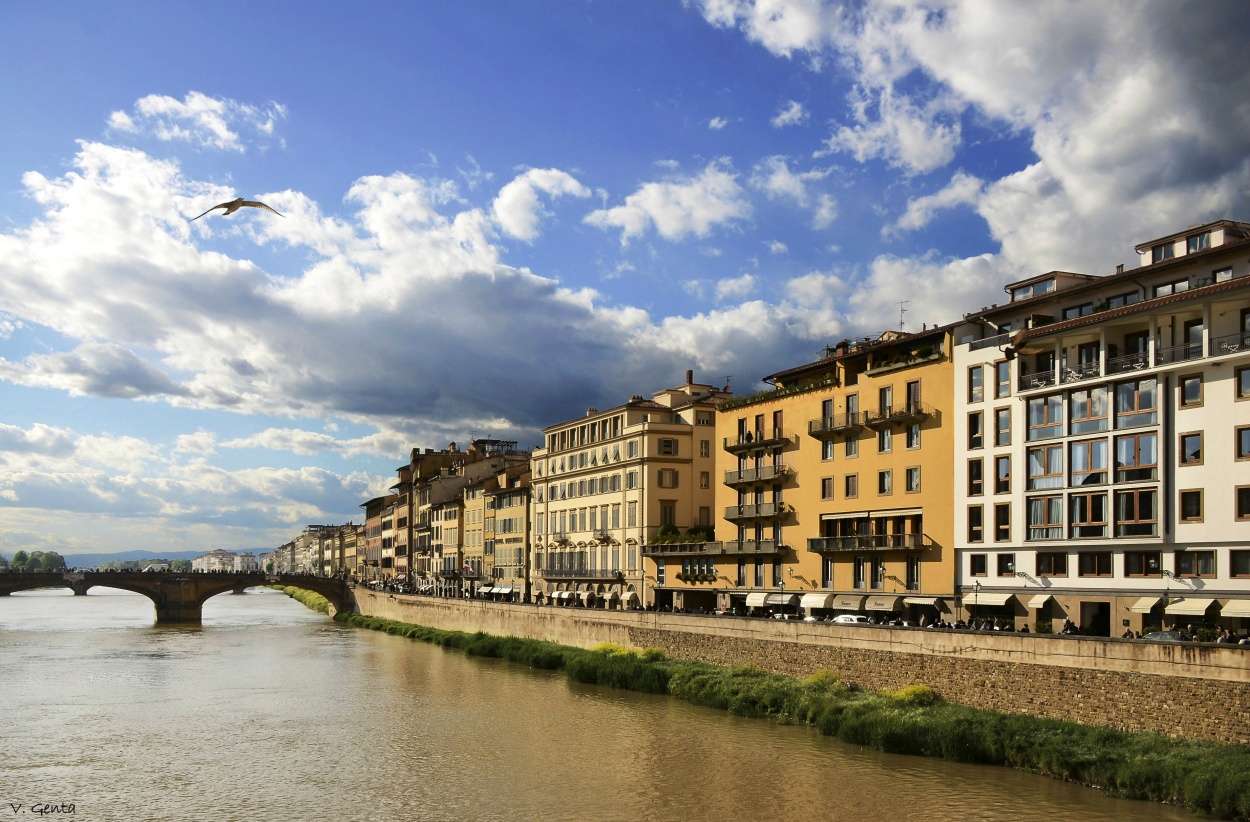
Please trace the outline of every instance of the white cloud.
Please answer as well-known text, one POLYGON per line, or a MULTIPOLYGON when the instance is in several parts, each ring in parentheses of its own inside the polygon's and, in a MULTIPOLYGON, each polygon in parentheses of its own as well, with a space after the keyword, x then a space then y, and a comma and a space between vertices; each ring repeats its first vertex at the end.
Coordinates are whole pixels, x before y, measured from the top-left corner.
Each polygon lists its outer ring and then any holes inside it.
POLYGON ((493 204, 492 211, 495 221, 505 233, 530 243, 538 237, 538 220, 545 215, 538 198, 540 192, 552 197, 567 195, 582 198, 591 197, 591 191, 568 173, 555 169, 530 169, 515 178, 500 190, 493 204))
POLYGON ((829 6, 820 0, 724 0, 700 0, 699 4, 706 20, 721 28, 741 27, 750 39, 760 43, 771 51, 788 57, 795 51, 810 51, 819 47, 828 36, 829 31, 837 25, 840 15, 839 8, 829 6))
POLYGON ((585 218, 585 223, 602 228, 621 228, 623 246, 652 227, 665 239, 677 241, 692 235, 701 238, 708 236, 714 226, 746 219, 752 211, 726 161, 717 161, 709 164, 697 177, 678 178, 670 181, 646 183, 626 198, 624 205, 594 211, 585 218))
POLYGON ((770 254, 779 255, 788 253, 788 247, 786 243, 776 240, 767 242, 767 246, 770 254))
POLYGON ((757 284, 757 278, 749 273, 745 273, 735 278, 728 278, 718 281, 716 285, 716 297, 719 302, 731 299, 742 299, 754 292, 757 284))
POLYGON ((825 228, 837 218, 836 200, 828 193, 820 193, 813 198, 809 190, 809 184, 825 179, 832 172, 832 168, 817 168, 801 172, 791 170, 787 157, 775 155, 766 158, 756 165, 749 181, 751 187, 765 193, 770 199, 791 201, 800 207, 813 210, 813 225, 817 228, 825 228))
POLYGON ((723 117, 713 117, 708 124, 708 128, 711 130, 723 130, 728 124, 728 120, 723 117))
POLYGON ((887 235, 906 230, 916 230, 928 225, 937 212, 961 205, 976 205, 979 201, 982 193, 983 181, 960 170, 955 173, 947 185, 936 193, 909 199, 905 213, 893 224, 883 228, 883 234, 887 235))
POLYGON ((807 121, 808 117, 808 113, 800 102, 790 100, 787 104, 778 114, 774 116, 770 122, 774 128, 782 128, 794 125, 799 125, 807 121))
POLYGON ((184 141, 193 145, 242 152, 247 141, 239 132, 246 128, 267 139, 274 135, 277 121, 286 116, 286 107, 273 103, 261 108, 229 99, 210 97, 200 92, 191 91, 181 101, 165 95, 147 95, 136 102, 132 113, 117 110, 110 115, 108 123, 112 131, 149 136, 162 141, 184 141))

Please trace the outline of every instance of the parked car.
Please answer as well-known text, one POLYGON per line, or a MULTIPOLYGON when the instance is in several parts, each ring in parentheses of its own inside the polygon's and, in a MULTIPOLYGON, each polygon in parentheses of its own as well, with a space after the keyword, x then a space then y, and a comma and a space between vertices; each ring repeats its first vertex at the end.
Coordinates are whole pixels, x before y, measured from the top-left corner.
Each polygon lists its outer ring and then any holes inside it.
POLYGON ((841 614, 834 617, 833 622, 841 624, 868 624, 868 619, 865 615, 859 614, 841 614))
POLYGON ((1144 640, 1164 641, 1185 641, 1180 632, 1174 631, 1155 631, 1142 636, 1144 640))

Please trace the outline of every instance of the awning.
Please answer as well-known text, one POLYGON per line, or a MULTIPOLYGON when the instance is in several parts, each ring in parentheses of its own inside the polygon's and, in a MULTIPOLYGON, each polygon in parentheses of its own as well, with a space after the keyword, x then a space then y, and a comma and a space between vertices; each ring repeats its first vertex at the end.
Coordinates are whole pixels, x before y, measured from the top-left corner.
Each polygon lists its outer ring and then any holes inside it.
POLYGON ((583 592, 579 595, 580 601, 584 604, 590 604, 595 598, 595 594, 592 592, 586 591, 588 592, 583 592))
POLYGON ((920 605, 934 607, 939 607, 942 599, 938 597, 904 597, 904 603, 908 605, 920 605))
POLYGON ((791 606, 796 605, 799 599, 798 594, 788 593, 768 593, 765 604, 771 606, 791 606))
POLYGON ((639 600, 637 592, 626 592, 622 598, 622 604, 637 603, 639 600))
POLYGON ((1026 604, 1026 608, 1033 610, 1042 608, 1046 605, 1048 601, 1052 599, 1052 595, 1046 594, 1032 596, 1026 604))
POLYGON ((829 609, 834 598, 834 595, 830 593, 806 593, 801 596, 800 607, 809 611, 813 609, 829 609))
POLYGON ((1250 617, 1250 600, 1231 600, 1221 607, 1221 615, 1225 617, 1250 617))
POLYGON ((981 591, 969 593, 964 596, 964 605, 973 604, 977 606, 999 606, 1006 605, 1015 595, 1011 593, 981 591))
POLYGON ((746 607, 751 608, 764 606, 768 595, 766 592, 752 592, 747 595, 746 602, 746 607))
POLYGON ((876 611, 897 611, 901 606, 903 598, 899 596, 872 596, 867 599, 865 610, 876 611))
POLYGON ((500 594, 511 594, 514 590, 514 586, 508 585, 510 586, 500 586, 494 588, 493 593, 500 594))
POLYGON ((1165 614, 1170 614, 1191 615, 1200 616, 1204 615, 1207 609, 1215 600, 1211 598, 1181 598, 1168 605, 1165 609, 1165 614))
POLYGON ((618 592, 614 591, 609 591, 599 595, 603 600, 608 601, 618 598, 619 596, 618 592))
POLYGON ((483 588, 479 588, 478 593, 484 595, 491 594, 495 592, 495 587, 485 587, 483 588))
POLYGON ((864 596, 856 595, 839 595, 835 597, 832 608, 836 609, 857 611, 862 608, 865 598, 864 596))
POLYGON ((1134 613, 1149 613, 1163 598, 1156 596, 1141 597, 1131 606, 1129 610, 1134 613))
POLYGON ((568 598, 574 593, 571 591, 556 591, 551 594, 551 598, 555 600, 563 600, 568 598))

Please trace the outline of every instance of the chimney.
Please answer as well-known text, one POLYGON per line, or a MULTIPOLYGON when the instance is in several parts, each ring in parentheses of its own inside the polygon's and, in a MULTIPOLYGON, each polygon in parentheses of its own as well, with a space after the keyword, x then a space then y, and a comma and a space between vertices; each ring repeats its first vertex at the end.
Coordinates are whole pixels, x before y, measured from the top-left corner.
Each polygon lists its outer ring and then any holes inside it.
POLYGON ((688 369, 686 372, 686 385, 691 385, 693 382, 693 370, 688 369))
POLYGON ((589 407, 586 412, 586 416, 592 416, 598 412, 597 408, 593 407, 589 407))
POLYGON ((1118 274, 1122 274, 1124 270, 1124 264, 1122 263, 1117 265, 1116 269, 1116 273, 1118 274))

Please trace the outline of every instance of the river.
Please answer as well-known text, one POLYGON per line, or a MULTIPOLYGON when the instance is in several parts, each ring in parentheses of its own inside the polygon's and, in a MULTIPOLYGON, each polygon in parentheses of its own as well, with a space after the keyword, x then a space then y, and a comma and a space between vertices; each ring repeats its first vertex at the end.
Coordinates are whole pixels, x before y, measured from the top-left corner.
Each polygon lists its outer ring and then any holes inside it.
POLYGON ((206 603, 202 627, 155 627, 150 600, 127 592, 96 588, 85 598, 54 590, 0 596, 0 692, 4 714, 0 747, 0 816, 33 819, 32 807, 57 807, 65 818, 92 820, 633 820, 833 820, 849 822, 923 822, 1030 819, 1039 822, 1193 820, 1179 809, 1107 798, 1093 790, 999 768, 960 765, 862 750, 804 729, 736 717, 669 699, 570 683, 561 673, 536 671, 375 632, 342 627, 272 590, 218 596, 206 603))

